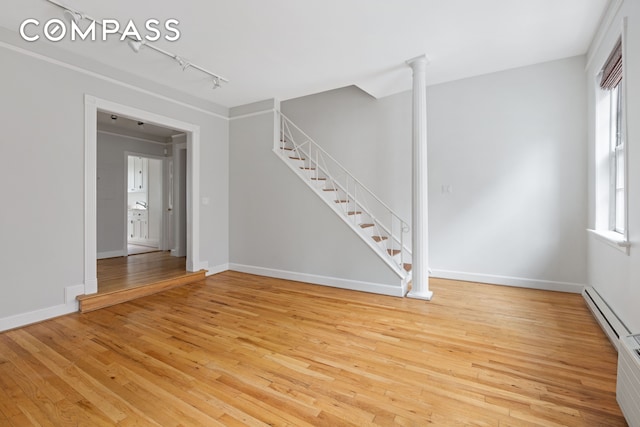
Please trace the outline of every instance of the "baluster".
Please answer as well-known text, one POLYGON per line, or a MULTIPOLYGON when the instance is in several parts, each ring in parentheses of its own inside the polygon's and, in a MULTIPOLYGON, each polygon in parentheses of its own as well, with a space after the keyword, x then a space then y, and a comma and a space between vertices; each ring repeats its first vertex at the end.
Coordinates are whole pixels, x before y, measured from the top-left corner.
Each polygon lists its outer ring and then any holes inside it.
POLYGON ((400 228, 401 230, 400 235, 401 263, 401 268, 404 270, 405 261, 404 260, 404 234, 403 230, 404 226, 403 221, 398 218, 400 222, 400 228))
POLYGON ((353 219, 354 225, 356 222, 356 214, 358 205, 357 198, 357 186, 358 185, 354 184, 354 202, 353 213, 354 211, 353 219))

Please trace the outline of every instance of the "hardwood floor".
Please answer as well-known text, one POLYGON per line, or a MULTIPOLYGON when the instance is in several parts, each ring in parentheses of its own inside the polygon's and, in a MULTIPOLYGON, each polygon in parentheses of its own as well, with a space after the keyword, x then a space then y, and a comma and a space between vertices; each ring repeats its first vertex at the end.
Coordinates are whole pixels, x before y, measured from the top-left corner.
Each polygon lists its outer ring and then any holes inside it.
POLYGON ((159 281, 184 275, 186 271, 186 257, 172 257, 168 251, 159 251, 150 253, 140 254, 124 257, 120 257, 97 260, 98 293, 106 293, 118 290, 136 287, 159 281))
POLYGON ((197 272, 186 272, 185 257, 180 258, 172 257, 169 252, 154 252, 125 257, 98 260, 97 268, 98 276, 98 290, 97 294, 82 295, 77 297, 79 304, 79 311, 83 313, 103 308, 160 292, 176 287, 204 280, 206 273, 205 269, 197 272))
POLYGON ((435 295, 431 302, 374 295, 236 273, 226 272, 193 284, 90 313, 70 315, 0 334, 0 425, 151 425, 158 426, 277 425, 306 426, 378 425, 587 426, 622 426, 626 425, 615 400, 616 354, 578 295, 439 280, 430 282, 435 295))

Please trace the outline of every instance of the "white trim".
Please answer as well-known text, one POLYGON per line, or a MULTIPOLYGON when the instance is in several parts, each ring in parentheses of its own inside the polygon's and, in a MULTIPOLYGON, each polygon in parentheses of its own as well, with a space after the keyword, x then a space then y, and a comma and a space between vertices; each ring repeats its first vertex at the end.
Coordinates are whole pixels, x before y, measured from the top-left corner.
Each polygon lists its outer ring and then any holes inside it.
POLYGON ((589 47, 587 54, 587 59, 585 67, 585 70, 588 70, 592 63, 596 54, 613 23, 614 19, 617 15, 624 2, 623 0, 611 0, 607 8, 604 12, 601 20, 598 26, 598 29, 589 47))
POLYGON ((84 285, 76 285, 72 286, 67 286, 64 291, 65 298, 65 302, 66 304, 75 303, 76 299, 76 297, 83 294, 84 290, 84 285))
POLYGON ((228 268, 232 271, 282 279, 345 289, 399 297, 403 297, 403 289, 401 285, 389 285, 346 279, 295 272, 261 267, 230 263, 228 268))
POLYGON ((198 107, 192 105, 185 102, 175 100, 174 98, 158 94, 149 90, 143 89, 137 86, 123 82, 113 78, 73 65, 49 57, 41 54, 26 50, 2 41, 0 41, 0 46, 13 51, 19 53, 77 72, 132 90, 169 102, 209 115, 228 121, 229 117, 198 107))
POLYGON ((475 282, 507 286, 556 291, 575 293, 581 293, 585 286, 584 284, 524 278, 508 276, 461 272, 435 269, 431 273, 431 277, 455 280, 475 282))
POLYGON ((0 332, 21 327, 78 311, 78 303, 75 298, 84 293, 85 285, 73 285, 65 288, 64 297, 66 303, 33 311, 18 314, 0 319, 0 332))
POLYGON ((620 342, 619 339, 629 334, 629 330, 619 319, 604 300, 593 287, 585 287, 582 293, 583 296, 587 305, 604 332, 617 350, 620 342))
POLYGON ((603 242, 612 247, 628 255, 630 254, 630 247, 631 245, 629 241, 625 239, 623 234, 612 231, 606 231, 590 229, 587 229, 588 233, 599 241, 603 242))
POLYGON ((96 182, 97 160, 97 113, 98 109, 109 111, 119 115, 136 118, 146 122, 187 132, 187 271, 198 271, 200 262, 199 258, 200 228, 199 215, 200 161, 200 126, 188 123, 129 106, 98 98, 85 93, 85 261, 85 272, 84 276, 85 286, 85 294, 92 294, 97 292, 97 269, 96 265, 97 253, 97 189, 96 182))
POLYGON ((242 115, 231 117, 227 120, 231 121, 239 119, 247 118, 261 115, 277 111, 273 108, 270 108, 270 109, 262 111, 244 114, 242 115))
POLYGON ((132 136, 121 133, 111 131, 99 130, 97 132, 100 134, 102 134, 120 137, 143 142, 161 145, 165 147, 169 147, 172 143, 171 141, 167 142, 162 142, 149 139, 145 138, 132 136))
POLYGON ((200 127, 198 126, 187 133, 187 181, 186 186, 187 190, 186 199, 187 213, 186 211, 187 231, 187 271, 200 271, 200 258, 199 254, 200 246, 200 127))
POLYGON ((97 113, 98 107, 96 98, 85 95, 85 138, 84 195, 85 214, 84 221, 84 233, 85 251, 84 258, 84 272, 85 294, 90 294, 97 293, 98 288, 97 275, 97 267, 96 263, 97 257, 97 113))
POLYGON ((97 252, 97 259, 102 259, 120 257, 128 256, 127 251, 120 250, 117 250, 113 251, 97 252))
POLYGON ((627 81, 624 77, 629 76, 628 69, 628 61, 625 61, 624 58, 629 58, 627 50, 627 36, 628 18, 624 16, 622 23, 621 38, 622 46, 621 44, 623 63, 622 61, 623 71, 622 87, 618 90, 622 90, 622 132, 624 163, 624 236, 627 250, 626 253, 629 254, 629 182, 629 161, 628 116, 628 98, 627 81))
POLYGON ((230 269, 230 265, 229 263, 225 263, 225 264, 218 265, 213 267, 207 267, 206 269, 207 271, 206 276, 210 276, 224 272, 229 270, 230 269))

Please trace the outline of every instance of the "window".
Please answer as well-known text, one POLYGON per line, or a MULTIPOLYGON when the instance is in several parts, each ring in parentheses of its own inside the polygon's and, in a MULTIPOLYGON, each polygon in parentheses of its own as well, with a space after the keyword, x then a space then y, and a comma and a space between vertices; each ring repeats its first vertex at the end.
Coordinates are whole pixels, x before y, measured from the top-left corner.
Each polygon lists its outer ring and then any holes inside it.
POLYGON ((589 231, 596 237, 629 255, 627 209, 627 170, 626 151, 625 82, 623 74, 623 45, 621 36, 616 43, 597 77, 596 89, 595 163, 595 228, 589 231))
POLYGON ((597 118, 598 130, 596 136, 596 153, 598 164, 599 197, 600 203, 596 208, 597 222, 596 228, 600 231, 616 233, 626 240, 626 175, 626 156, 624 108, 624 91, 622 45, 622 40, 618 39, 617 43, 605 62, 600 75, 597 108, 597 118))
POLYGON ((621 87, 621 82, 616 87, 610 90, 610 101, 611 105, 610 110, 610 156, 611 184, 610 216, 610 230, 624 234, 626 226, 625 203, 625 146, 622 129, 622 113, 623 98, 621 87))

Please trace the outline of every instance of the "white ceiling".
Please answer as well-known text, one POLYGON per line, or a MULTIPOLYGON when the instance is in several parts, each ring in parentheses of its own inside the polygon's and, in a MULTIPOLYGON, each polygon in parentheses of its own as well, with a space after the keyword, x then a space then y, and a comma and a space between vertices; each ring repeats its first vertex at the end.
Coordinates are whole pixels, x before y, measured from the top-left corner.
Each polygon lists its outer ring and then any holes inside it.
POLYGON ((97 116, 97 127, 98 131, 103 131, 145 139, 151 141, 165 144, 173 142, 171 136, 179 135, 184 132, 143 122, 136 119, 131 119, 126 117, 113 114, 109 112, 98 111, 97 116))
MULTIPOLYGON (((586 53, 608 0, 229 0, 183 0, 179 2, 164 0, 65 0, 66 4, 97 19, 113 18, 125 23, 132 18, 143 31, 146 19, 178 19, 181 37, 177 42, 158 41, 157 45, 229 79, 221 88, 212 91, 210 79, 192 69, 184 71, 172 60, 144 47, 137 55, 123 42, 112 39, 106 42, 58 42, 57 46, 204 99, 229 107, 274 97, 282 100, 354 84, 375 96, 383 96, 411 88, 411 73, 403 61, 426 53, 431 61, 427 71, 429 85, 586 53)), ((44 22, 53 17, 62 18, 61 10, 44 0, 1 0, 5 4, 0 20, 1 25, 15 32, 25 18, 36 18, 44 22)), ((51 43, 44 39, 35 43, 51 43)))

